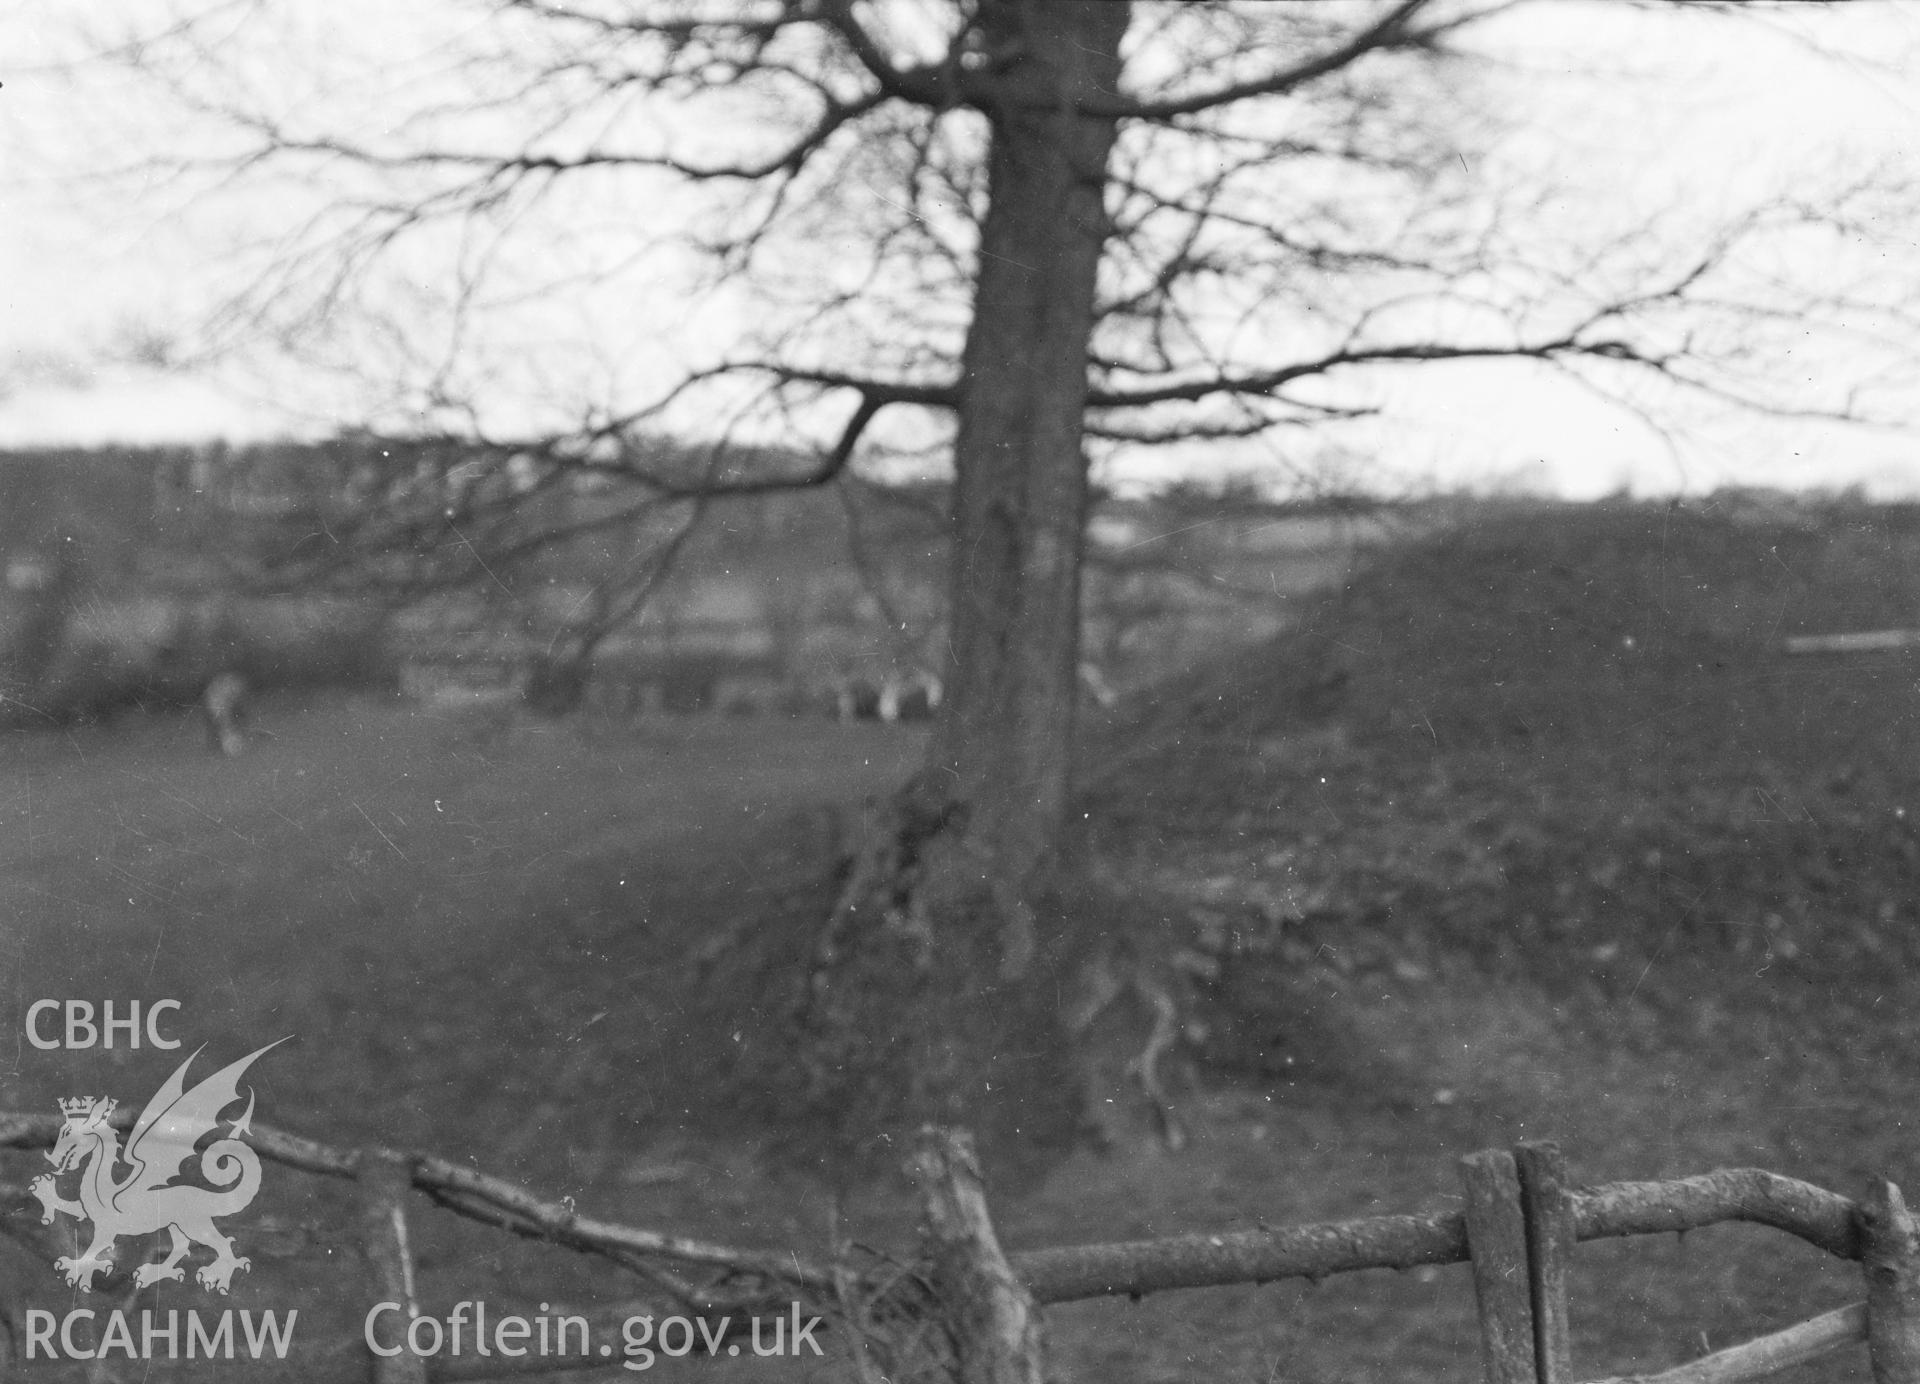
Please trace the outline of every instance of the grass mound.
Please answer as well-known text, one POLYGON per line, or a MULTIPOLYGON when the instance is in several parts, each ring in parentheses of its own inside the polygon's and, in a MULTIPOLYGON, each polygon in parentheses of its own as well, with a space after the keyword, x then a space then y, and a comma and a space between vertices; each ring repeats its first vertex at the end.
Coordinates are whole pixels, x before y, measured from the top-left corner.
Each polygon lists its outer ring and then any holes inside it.
POLYGON ((1382 949, 1423 968, 1442 952, 1559 982, 1578 980, 1649 994, 1692 989, 1694 965, 1740 960, 1743 976, 1780 964, 1796 977, 1840 982, 1912 954, 1920 898, 1920 660, 1910 652, 1807 657, 1782 652, 1787 635, 1920 624, 1920 510, 1856 507, 1740 515, 1710 504, 1697 508, 1618 504, 1497 510, 1402 547, 1317 602, 1271 644, 1186 680, 1116 738, 1089 800, 1108 854, 1164 852, 1219 881, 1215 950, 1272 957, 1340 933, 1350 947, 1382 949))
MULTIPOLYGON (((1879 1178, 1920 1182, 1911 1134, 1920 987, 1912 977, 1920 908, 1920 656, 1898 653, 1788 656, 1790 635, 1920 626, 1920 510, 1844 507, 1759 513, 1710 504, 1487 509, 1402 546, 1297 610, 1287 632, 1186 678, 1098 745, 1084 801, 1093 855, 1151 926, 1212 956, 1214 977, 1197 985, 1204 1057, 1223 1080, 1200 1099, 1269 1112, 1249 1132, 1288 1187, 1312 1186, 1312 1218, 1413 1205, 1446 1187, 1412 1180, 1381 1196, 1403 1158, 1444 1170, 1446 1153, 1552 1136, 1574 1153, 1577 1180, 1693 1174, 1715 1166, 1760 1165, 1855 1194, 1879 1178)), ((1574 1351, 1584 1374, 1644 1370, 1796 1320, 1857 1293, 1857 1272, 1715 1230, 1657 1250, 1646 1241, 1580 1249, 1574 1351)), ((1357 1275, 1347 1315, 1297 1319, 1300 1378, 1367 1377, 1403 1369, 1468 1313, 1357 1275), (1349 1353, 1360 1323, 1387 1347, 1370 1361, 1349 1353)), ((1458 1335, 1427 1372, 1465 1379, 1472 1342, 1458 1335)), ((1865 1378, 1865 1362, 1822 1362, 1820 1378, 1865 1378)), ((1233 1129, 1220 1129, 1197 1157, 1224 1160, 1233 1129)))

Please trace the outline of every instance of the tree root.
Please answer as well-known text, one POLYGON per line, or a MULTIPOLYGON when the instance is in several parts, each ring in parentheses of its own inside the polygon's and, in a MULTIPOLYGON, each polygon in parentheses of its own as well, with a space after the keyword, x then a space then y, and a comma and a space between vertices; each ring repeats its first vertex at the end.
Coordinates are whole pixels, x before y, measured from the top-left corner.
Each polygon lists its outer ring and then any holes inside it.
POLYGON ((1152 1006, 1154 1015, 1152 1028, 1142 1052, 1129 1064, 1128 1071, 1137 1078, 1143 1093, 1155 1112, 1163 1141, 1169 1150, 1177 1152, 1186 1146, 1187 1132, 1161 1081, 1158 1066, 1159 1060, 1179 1039, 1181 1030, 1176 1003, 1167 990, 1157 987, 1137 987, 1137 993, 1152 1006))
POLYGON ((872 920, 887 931, 912 943, 921 970, 931 963, 934 939, 923 896, 922 850, 938 835, 961 826, 959 806, 929 774, 916 774, 900 791, 866 804, 859 829, 844 858, 844 880, 815 946, 808 990, 817 996, 844 952, 847 941, 863 920, 872 920))
POLYGON ((1198 956, 1165 954, 1160 931, 1143 936, 1144 918, 1115 928, 1103 909, 1097 922, 1070 881, 1048 881, 1034 898, 1018 896, 991 877, 944 778, 923 772, 892 794, 869 802, 840 844, 830 907, 811 940, 791 1002, 806 1100, 831 1123, 842 1148, 872 1145, 880 1130, 925 1122, 978 1123, 986 1106, 1005 1114, 1012 1129, 1034 1130, 1033 1110, 1051 1105, 1064 1143, 1076 1120, 1073 1090, 1084 1093, 1077 1113, 1083 1131, 1088 1110, 1111 1111, 1113 1087, 1122 1082, 1150 1108, 1159 1141, 1176 1152, 1191 1140, 1174 1095, 1181 1044, 1195 1033, 1188 980, 1198 956), (1121 1033, 1095 1039, 1095 1023, 1131 995, 1121 1033), (1040 910, 1052 919, 1047 943, 1038 943, 1040 910), (1043 1074, 1030 1055, 1044 1048, 1051 1072, 1043 1074), (1061 988, 1077 998, 1062 1005, 1061 988), (1126 1056, 1108 1045, 1117 1036, 1126 1056), (1065 883, 1072 895, 1049 892, 1065 883))
POLYGON ((1090 966, 1085 977, 1088 993, 1064 1015, 1069 1034, 1083 1039, 1096 1022, 1127 995, 1135 996, 1151 1015, 1151 1028, 1139 1052, 1126 1063, 1126 1074, 1133 1079, 1153 1112, 1162 1142, 1171 1152, 1182 1150, 1190 1136, 1163 1079, 1161 1064, 1186 1035, 1189 1025, 1185 1020, 1173 986, 1145 961, 1135 958, 1120 970, 1109 957, 1101 957, 1090 966))

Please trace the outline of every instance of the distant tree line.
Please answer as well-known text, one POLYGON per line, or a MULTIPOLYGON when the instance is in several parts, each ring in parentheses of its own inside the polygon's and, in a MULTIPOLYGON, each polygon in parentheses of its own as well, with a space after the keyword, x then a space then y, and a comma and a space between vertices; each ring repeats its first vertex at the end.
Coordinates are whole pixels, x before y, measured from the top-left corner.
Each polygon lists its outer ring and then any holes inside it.
MULTIPOLYGON (((787 700, 835 701, 835 691, 939 666, 949 488, 942 482, 881 483, 848 473, 827 487, 646 501, 578 469, 559 478, 468 440, 351 434, 321 441, 0 453, 0 563, 0 685, 17 719, 68 721, 131 703, 185 704, 220 670, 242 668, 257 684, 395 680, 398 643, 409 656, 485 677, 484 661, 537 662, 526 691, 540 709, 561 713, 577 706, 596 667, 613 683, 654 676, 683 710, 710 700, 682 696, 688 677, 780 680, 787 700)), ((1096 496, 1083 653, 1101 670, 1098 683, 1137 681, 1229 636, 1270 628, 1275 600, 1321 571, 1315 554, 1352 536, 1339 528, 1368 503, 1338 496, 1279 505, 1245 484, 1176 482, 1146 500, 1096 496)), ((696 474, 702 454, 661 441, 662 466, 696 474)))

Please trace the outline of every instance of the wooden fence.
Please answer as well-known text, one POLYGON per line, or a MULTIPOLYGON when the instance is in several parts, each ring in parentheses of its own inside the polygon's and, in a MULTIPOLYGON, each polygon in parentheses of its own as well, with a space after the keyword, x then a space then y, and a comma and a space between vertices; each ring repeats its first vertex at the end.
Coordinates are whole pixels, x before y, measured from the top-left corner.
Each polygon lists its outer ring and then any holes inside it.
MULTIPOLYGON (((1589 1240, 1686 1231, 1733 1220, 1769 1225, 1863 1268, 1864 1301, 1657 1374, 1604 1384, 1735 1384, 1865 1342, 1875 1384, 1920 1384, 1920 1231, 1891 1182, 1864 1203, 1767 1171, 1733 1168, 1673 1181, 1570 1187, 1559 1147, 1546 1142, 1472 1154, 1461 1161, 1465 1207, 1459 1210, 1004 1253, 998 1244, 969 1138, 953 1131, 925 1130, 911 1164, 922 1193, 928 1237, 917 1261, 860 1261, 843 1245, 826 1262, 788 1251, 738 1248, 597 1219, 510 1182, 435 1156, 374 1148, 347 1150, 258 1126, 248 1137, 265 1159, 312 1174, 355 1181, 363 1208, 359 1229, 379 1299, 419 1314, 407 1219, 412 1193, 486 1225, 604 1258, 638 1275, 652 1294, 704 1319, 792 1309, 818 1313, 845 1334, 850 1370, 865 1384, 901 1376, 903 1363, 936 1368, 965 1384, 1042 1384, 1040 1307, 1093 1297, 1326 1276, 1368 1269, 1468 1263, 1474 1277, 1486 1384, 1570 1384, 1577 1379, 1568 1339, 1567 1274, 1575 1245, 1589 1240)), ((417 1384, 618 1365, 618 1361, 569 1356, 509 1361, 402 1354, 367 1360, 373 1384, 417 1384)), ((59 1118, 0 1113, 0 1149, 51 1147, 59 1118)), ((25 1188, 0 1182, 0 1228, 47 1248, 22 1214, 25 1188)), ((0 1375, 10 1362, 0 1332, 0 1375)))

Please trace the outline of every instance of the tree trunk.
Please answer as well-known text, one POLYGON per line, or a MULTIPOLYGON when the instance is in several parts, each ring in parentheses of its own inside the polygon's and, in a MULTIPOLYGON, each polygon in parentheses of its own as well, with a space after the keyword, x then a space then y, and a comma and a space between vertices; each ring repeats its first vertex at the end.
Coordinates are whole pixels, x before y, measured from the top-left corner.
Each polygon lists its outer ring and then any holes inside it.
POLYGON ((1103 195, 1116 121, 1076 115, 1076 98, 1114 90, 1130 4, 1100 0, 984 0, 981 31, 999 100, 990 108, 989 203, 982 229, 973 319, 963 354, 949 579, 950 623, 941 711, 922 770, 888 801, 874 805, 845 859, 836 904, 817 944, 804 1007, 812 1098, 852 1149, 882 1150, 885 1130, 924 1122, 972 1124, 991 1145, 998 1125, 1031 1139, 1050 1119, 1079 1120, 1077 1080, 1051 969, 1037 966, 1035 909, 1065 828, 1077 688, 1080 576, 1087 482, 1082 436, 1096 282, 1107 226, 1103 195))
MULTIPOLYGON (((963 354, 949 576, 950 628, 943 709, 929 748, 927 770, 964 809, 968 867, 1016 912, 1059 845, 1066 812, 1080 640, 1080 572, 1088 487, 1082 434, 1097 274, 1108 226, 1103 196, 1116 121, 1073 114, 1075 98, 1115 90, 1130 5, 1079 0, 994 0, 982 18, 994 52, 1007 62, 1001 108, 990 112, 989 204, 982 229, 973 319, 963 354)), ((1005 969, 1022 971, 1033 939, 1023 922, 1005 938, 1005 969)))

